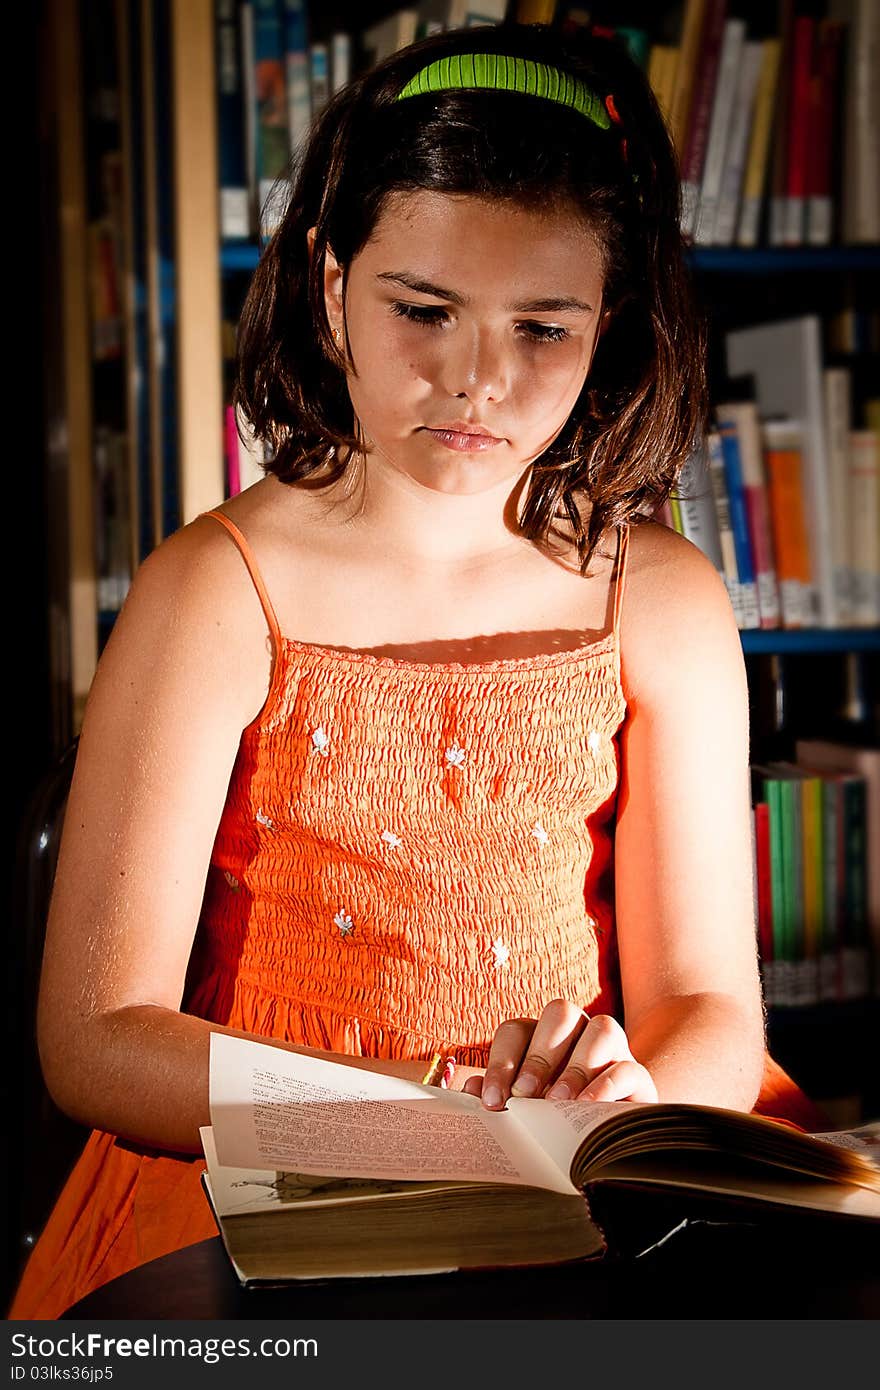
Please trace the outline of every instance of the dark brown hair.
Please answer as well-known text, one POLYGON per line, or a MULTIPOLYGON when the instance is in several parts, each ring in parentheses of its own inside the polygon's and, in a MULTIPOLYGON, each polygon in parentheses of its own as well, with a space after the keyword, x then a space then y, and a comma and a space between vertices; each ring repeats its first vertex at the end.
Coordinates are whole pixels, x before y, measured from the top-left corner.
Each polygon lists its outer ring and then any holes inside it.
POLYGON ((584 571, 603 533, 665 501, 705 422, 706 396, 703 324, 694 307, 681 239, 679 175, 670 139, 644 74, 614 39, 564 38, 546 26, 501 25, 446 32, 401 50, 345 87, 320 115, 298 163, 287 213, 258 264, 240 319, 236 403, 274 453, 268 468, 286 483, 318 486, 336 481, 362 443, 347 388, 345 354, 333 341, 326 315, 323 290, 325 251, 329 243, 344 274, 370 237, 391 192, 424 190, 479 196, 528 208, 569 208, 594 232, 604 258, 604 306, 612 311, 583 389, 562 432, 533 465, 520 509, 521 534, 545 547, 567 517, 584 571), (460 89, 396 100, 405 83, 425 65, 450 54, 486 51, 543 61, 583 79, 602 100, 610 94, 620 122, 603 131, 582 115, 550 100, 513 93, 460 89), (577 502, 584 497, 591 504, 586 528, 577 502), (310 261, 306 232, 317 228, 310 261))

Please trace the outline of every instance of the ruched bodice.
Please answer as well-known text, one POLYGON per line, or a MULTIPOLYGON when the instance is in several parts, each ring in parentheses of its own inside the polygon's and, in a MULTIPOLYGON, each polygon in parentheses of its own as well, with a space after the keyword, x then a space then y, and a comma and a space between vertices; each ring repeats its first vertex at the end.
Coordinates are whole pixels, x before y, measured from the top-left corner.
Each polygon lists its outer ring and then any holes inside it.
POLYGON ((280 639, 270 700, 258 720, 245 731, 215 843, 196 951, 190 1010, 219 1021, 310 1042, 315 1024, 344 1051, 420 1056, 426 1043, 450 1046, 460 1058, 480 1061, 500 1020, 535 1013, 559 995, 610 1011, 616 1000, 609 865, 618 762, 615 738, 625 712, 615 631, 594 646, 552 655, 474 665, 419 665, 280 639))

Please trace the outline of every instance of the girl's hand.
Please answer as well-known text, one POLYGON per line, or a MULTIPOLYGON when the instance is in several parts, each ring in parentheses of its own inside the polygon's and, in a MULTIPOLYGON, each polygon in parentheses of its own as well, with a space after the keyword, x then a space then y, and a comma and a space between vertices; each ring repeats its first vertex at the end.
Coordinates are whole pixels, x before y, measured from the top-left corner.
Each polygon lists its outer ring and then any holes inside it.
POLYGON ((539 1019, 511 1019, 501 1024, 494 1035, 484 1076, 467 1079, 463 1091, 482 1098, 485 1108, 502 1110, 509 1096, 594 1101, 657 1101, 657 1091, 649 1072, 633 1058, 624 1029, 611 1017, 603 1014, 590 1018, 574 1003, 559 999, 547 1004, 539 1019))

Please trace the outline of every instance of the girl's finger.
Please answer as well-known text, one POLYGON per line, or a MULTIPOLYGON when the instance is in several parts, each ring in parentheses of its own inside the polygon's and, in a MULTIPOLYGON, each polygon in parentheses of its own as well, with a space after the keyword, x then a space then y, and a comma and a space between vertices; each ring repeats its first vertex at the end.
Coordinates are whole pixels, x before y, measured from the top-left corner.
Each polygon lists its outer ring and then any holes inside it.
POLYGON ((633 1059, 625 1032, 615 1019, 606 1015, 597 1015, 590 1020, 583 1030, 565 1066, 547 1093, 548 1099, 565 1100, 579 1097, 595 1078, 613 1063, 633 1059))
POLYGON ((513 1019, 504 1021, 497 1029, 493 1038, 480 1094, 485 1107, 494 1110, 503 1109, 510 1094, 512 1082, 518 1071, 537 1025, 534 1019, 513 1019))
POLYGON ((576 1099, 580 1101, 622 1101, 655 1102, 659 1099, 651 1074, 640 1064, 631 1058, 613 1063, 592 1080, 576 1099))
POLYGON ((541 1097, 567 1059, 587 1027, 588 1017, 578 1005, 562 998, 550 1002, 543 1010, 511 1088, 511 1094, 517 1097, 541 1097))
POLYGON ((481 1073, 468 1078, 461 1088, 462 1093, 469 1094, 478 1097, 481 1095, 484 1077, 481 1073))

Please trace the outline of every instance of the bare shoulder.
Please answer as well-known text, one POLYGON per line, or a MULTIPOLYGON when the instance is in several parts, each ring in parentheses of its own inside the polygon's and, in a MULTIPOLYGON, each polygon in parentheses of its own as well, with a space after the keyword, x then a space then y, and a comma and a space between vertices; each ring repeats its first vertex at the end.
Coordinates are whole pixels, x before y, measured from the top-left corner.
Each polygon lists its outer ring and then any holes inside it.
POLYGON ((650 692, 672 689, 704 672, 739 681, 743 666, 741 648, 734 616, 723 580, 707 557, 694 545, 669 528, 650 521, 631 527, 628 572, 621 617, 621 645, 623 681, 628 698, 646 698, 650 692))

